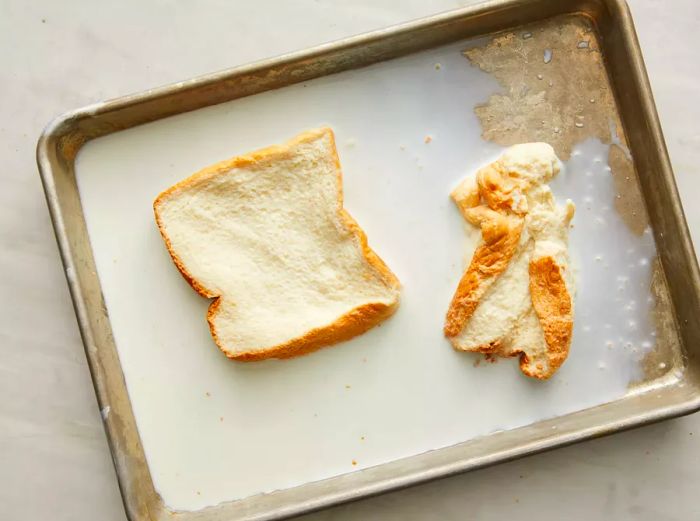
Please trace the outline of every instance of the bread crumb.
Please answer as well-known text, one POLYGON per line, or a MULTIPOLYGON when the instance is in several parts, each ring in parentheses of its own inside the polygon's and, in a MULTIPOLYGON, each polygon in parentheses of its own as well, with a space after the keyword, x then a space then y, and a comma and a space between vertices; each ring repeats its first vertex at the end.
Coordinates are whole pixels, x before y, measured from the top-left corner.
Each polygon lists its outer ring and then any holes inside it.
POLYGON ((435 65, 435 69, 438 70, 442 69, 441 68, 441 64, 440 63, 436 63, 435 65))
POLYGON ((404 145, 400 145, 399 147, 401 150, 405 150, 405 146, 404 145))
POLYGON ((206 391, 208 392, 205 392, 205 394, 208 398, 209 397, 211 396, 210 392, 206 391))
POLYGON ((346 389, 350 389, 352 387, 348 384, 346 384, 345 387, 346 389))
POLYGON ((365 363, 367 362, 367 358, 363 357, 362 362, 365 363))
POLYGON ((433 139, 432 136, 428 135, 424 138, 424 143, 429 144, 432 140, 433 139))
POLYGON ((196 491, 197 495, 201 495, 201 492, 200 491, 196 491))
POLYGON ((352 463, 353 466, 356 466, 357 465, 357 461, 353 459, 351 463, 352 463))
POLYGON ((220 422, 223 422, 224 418, 222 417, 220 417, 220 422))
POLYGON ((481 362, 481 358, 476 358, 476 359, 473 363, 473 367, 477 367, 479 366, 481 362))
POLYGON ((365 439, 365 436, 361 436, 360 439, 362 441, 366 440, 365 439))

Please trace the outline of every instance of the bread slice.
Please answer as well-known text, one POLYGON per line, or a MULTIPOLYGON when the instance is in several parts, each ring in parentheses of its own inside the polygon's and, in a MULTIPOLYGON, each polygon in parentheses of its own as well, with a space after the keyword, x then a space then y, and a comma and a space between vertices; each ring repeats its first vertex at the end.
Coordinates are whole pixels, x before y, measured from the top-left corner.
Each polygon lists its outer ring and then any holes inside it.
POLYGON ((270 147, 210 166, 161 193, 154 202, 156 222, 174 263, 191 286, 202 296, 214 299, 209 308, 207 318, 214 341, 230 359, 254 360, 297 356, 359 335, 389 317, 397 308, 400 290, 398 279, 368 246, 365 234, 343 207, 341 171, 332 129, 323 128, 302 133, 284 145, 270 147))
POLYGON ((557 206, 547 182, 559 172, 559 161, 550 145, 543 143, 530 143, 510 147, 500 159, 478 171, 475 180, 470 178, 464 181, 453 191, 452 196, 466 220, 481 229, 482 238, 459 284, 447 313, 444 331, 456 350, 476 352, 506 357, 519 356, 523 374, 540 379, 550 378, 568 356, 573 328, 573 279, 568 264, 568 228, 574 213, 574 204, 569 200, 564 207, 557 206))

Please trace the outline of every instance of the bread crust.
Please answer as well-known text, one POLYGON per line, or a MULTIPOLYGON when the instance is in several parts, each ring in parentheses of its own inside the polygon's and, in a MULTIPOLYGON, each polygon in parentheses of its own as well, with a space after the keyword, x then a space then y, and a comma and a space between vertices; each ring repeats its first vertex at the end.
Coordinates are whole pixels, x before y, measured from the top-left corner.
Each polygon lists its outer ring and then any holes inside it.
POLYGON ((212 337, 217 346, 228 358, 240 361, 255 361, 270 358, 289 358, 310 353, 323 347, 332 345, 352 338, 367 331, 392 315, 398 309, 400 284, 399 280, 378 255, 368 246, 366 234, 343 207, 342 173, 333 131, 328 126, 315 130, 304 132, 282 145, 274 145, 209 166, 167 189, 157 196, 153 204, 156 223, 168 251, 174 263, 184 278, 197 293, 204 297, 214 299, 208 308, 207 320, 212 337), (337 186, 337 210, 339 222, 353 235, 365 260, 381 277, 384 284, 396 292, 396 299, 390 304, 375 302, 356 307, 326 326, 313 329, 301 336, 263 350, 251 350, 240 352, 228 352, 217 334, 214 320, 223 297, 208 289, 191 274, 176 253, 166 232, 159 209, 165 200, 181 191, 235 168, 260 164, 292 156, 291 148, 299 144, 312 142, 326 135, 330 140, 333 159, 336 168, 337 186))
POLYGON ((571 299, 564 280, 562 268, 553 257, 548 256, 531 260, 529 264, 530 281, 529 285, 532 304, 542 328, 547 348, 546 355, 548 361, 547 368, 538 367, 536 363, 534 370, 525 356, 521 358, 520 368, 526 375, 541 379, 545 379, 551 376, 563 363, 568 356, 573 330, 573 323, 571 299))

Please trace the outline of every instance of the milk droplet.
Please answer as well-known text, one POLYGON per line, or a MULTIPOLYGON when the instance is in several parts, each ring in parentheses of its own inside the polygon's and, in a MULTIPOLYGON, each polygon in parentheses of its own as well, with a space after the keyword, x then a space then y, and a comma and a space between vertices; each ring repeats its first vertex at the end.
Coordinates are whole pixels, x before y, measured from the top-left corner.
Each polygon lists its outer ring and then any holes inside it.
POLYGON ((589 47, 589 42, 587 41, 580 41, 579 43, 578 41, 577 47, 580 49, 584 49, 589 47))
POLYGON ((532 37, 532 33, 530 32, 526 32, 522 34, 522 38, 524 39, 528 39, 532 37))
POLYGON ((658 367, 661 369, 665 369, 666 367, 666 363, 662 362, 660 363, 659 363, 658 367))
POLYGON ((575 122, 575 126, 578 128, 583 128, 584 124, 581 122, 575 122))
POLYGON ((594 98, 590 98, 589 101, 591 103, 595 103, 595 99, 594 98))
POLYGON ((538 80, 542 80, 543 79, 543 75, 541 74, 537 74, 537 78, 538 80))
POLYGON ((552 50, 548 48, 544 50, 544 56, 543 54, 544 63, 547 64, 551 62, 553 55, 552 50))

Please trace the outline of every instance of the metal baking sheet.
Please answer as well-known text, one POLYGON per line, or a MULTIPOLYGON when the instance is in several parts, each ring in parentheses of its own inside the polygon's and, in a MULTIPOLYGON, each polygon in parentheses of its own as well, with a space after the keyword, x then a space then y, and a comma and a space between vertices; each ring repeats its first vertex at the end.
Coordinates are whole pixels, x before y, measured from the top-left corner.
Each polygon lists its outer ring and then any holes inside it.
POLYGON ((623 1, 519 1, 490 2, 274 59, 77 110, 51 123, 39 142, 38 161, 128 515, 133 519, 269 519, 285 517, 696 410, 700 407, 700 377, 697 359, 698 268, 683 217, 630 18, 623 1), (203 318, 207 302, 192 293, 172 267, 154 228, 149 204, 160 190, 207 164, 291 137, 296 132, 324 123, 335 128, 344 175, 346 206, 368 232, 370 242, 405 284, 400 312, 382 327, 352 341, 297 360, 246 365, 228 362, 211 343, 203 318), (441 336, 441 319, 472 242, 447 196, 454 183, 512 143, 533 140, 552 142, 567 168, 552 186, 558 197, 573 197, 578 206, 571 248, 579 270, 576 328, 570 360, 552 381, 542 384, 522 378, 512 362, 479 365, 476 357, 453 352, 441 336))

